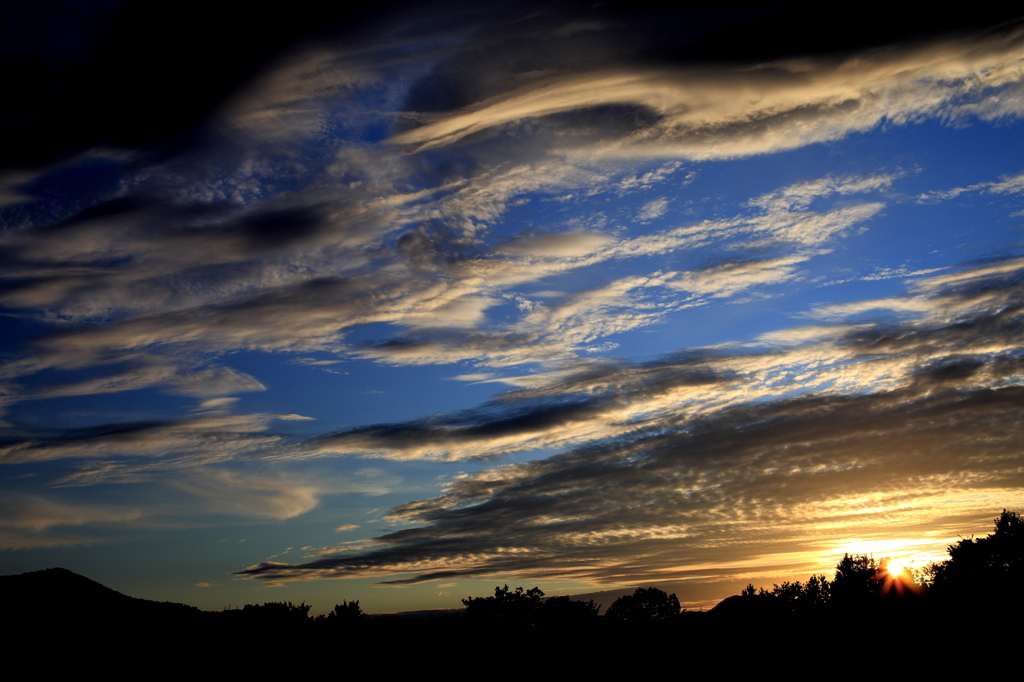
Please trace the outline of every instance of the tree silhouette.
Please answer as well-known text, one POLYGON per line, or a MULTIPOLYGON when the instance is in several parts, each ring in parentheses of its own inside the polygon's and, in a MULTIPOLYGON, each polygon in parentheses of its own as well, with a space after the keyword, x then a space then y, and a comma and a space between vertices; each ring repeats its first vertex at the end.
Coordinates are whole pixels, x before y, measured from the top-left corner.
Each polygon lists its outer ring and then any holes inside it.
POLYGON ((351 626, 363 619, 364 615, 359 604, 358 600, 354 601, 344 601, 340 604, 336 605, 333 610, 324 617, 318 617, 318 621, 322 618, 329 626, 351 626))
POLYGON ((812 575, 805 584, 803 592, 800 598, 802 605, 805 609, 820 607, 829 602, 832 590, 832 585, 824 575, 812 575))
POLYGON ((877 577, 880 569, 879 563, 872 557, 864 555, 856 556, 845 554, 843 559, 837 564, 834 578, 830 586, 831 603, 847 607, 866 604, 877 597, 880 587, 877 577))
POLYGON ((1021 599, 1024 588, 1024 518, 1018 513, 1004 509, 999 518, 995 519, 995 531, 987 537, 962 539, 948 547, 949 560, 930 566, 934 593, 940 598, 970 599, 1021 599))
POLYGON ((296 605, 289 601, 287 602, 268 602, 261 605, 246 604, 239 613, 245 622, 271 626, 291 626, 305 623, 309 621, 308 615, 311 605, 302 604, 296 605))
POLYGON ((487 622, 494 625, 511 626, 526 626, 534 623, 536 614, 542 606, 544 593, 537 586, 526 591, 521 586, 511 591, 506 584, 502 587, 496 587, 494 597, 467 598, 461 600, 466 608, 466 617, 471 620, 487 622))
POLYGON ((638 588, 632 595, 625 595, 616 600, 606 612, 605 617, 611 621, 625 624, 636 625, 667 621, 676 617, 680 612, 680 604, 675 594, 670 595, 660 589, 652 588, 638 588))
POLYGON ((807 613, 828 603, 830 598, 832 585, 824 575, 813 575, 805 585, 798 581, 792 582, 786 581, 781 585, 775 584, 770 592, 762 588, 756 590, 751 583, 740 593, 741 602, 729 605, 725 610, 740 610, 750 615, 763 616, 777 616, 790 613, 807 613))
POLYGON ((569 596, 560 596, 546 599, 536 615, 537 624, 547 627, 582 627, 591 626, 597 623, 600 610, 600 605, 591 600, 587 601, 572 600, 569 596))

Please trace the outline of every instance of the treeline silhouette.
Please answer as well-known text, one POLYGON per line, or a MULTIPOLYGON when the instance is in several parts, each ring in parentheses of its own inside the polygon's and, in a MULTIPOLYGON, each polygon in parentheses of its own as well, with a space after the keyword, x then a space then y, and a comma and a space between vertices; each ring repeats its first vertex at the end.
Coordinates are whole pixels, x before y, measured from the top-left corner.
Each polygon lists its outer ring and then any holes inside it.
MULTIPOLYGON (((623 646, 676 647, 684 641, 706 652, 728 653, 753 636, 780 648, 789 640, 850 627, 897 627, 906 633, 927 632, 927 638, 916 638, 917 652, 981 643, 989 631, 1019 618, 1024 601, 1024 517, 1004 509, 989 537, 962 539, 948 548, 949 559, 917 570, 896 570, 888 560, 847 554, 837 565, 833 576, 813 575, 804 582, 786 582, 768 589, 750 586, 707 612, 682 610, 676 595, 648 586, 616 599, 603 613, 599 604, 563 596, 546 598, 541 588, 496 587, 493 596, 464 598, 464 609, 435 613, 366 616, 357 601, 343 601, 327 614, 309 617, 310 605, 279 601, 208 613, 189 606, 130 598, 62 568, 0 578, 6 621, 20 624, 20 634, 35 633, 86 648, 111 639, 127 642, 138 651, 152 651, 184 641, 214 641, 250 661, 265 658, 265 647, 335 647, 340 639, 365 654, 383 655, 398 642, 404 651, 423 652, 457 642, 466 647, 487 647, 496 637, 523 645, 596 651, 623 646)), ((855 648, 856 638, 834 640, 832 648, 803 654, 822 657, 855 648)))
POLYGON ((928 565, 916 571, 907 566, 896 567, 887 559, 878 560, 868 555, 853 556, 846 554, 836 567, 832 580, 823 575, 811 576, 806 583, 788 581, 769 590, 748 585, 741 594, 724 600, 713 611, 719 613, 771 616, 828 614, 837 615, 844 612, 899 609, 905 613, 942 609, 948 612, 998 613, 1020 608, 1024 594, 1024 518, 1019 513, 1005 510, 995 521, 995 531, 986 537, 961 539, 947 548, 949 559, 928 565))

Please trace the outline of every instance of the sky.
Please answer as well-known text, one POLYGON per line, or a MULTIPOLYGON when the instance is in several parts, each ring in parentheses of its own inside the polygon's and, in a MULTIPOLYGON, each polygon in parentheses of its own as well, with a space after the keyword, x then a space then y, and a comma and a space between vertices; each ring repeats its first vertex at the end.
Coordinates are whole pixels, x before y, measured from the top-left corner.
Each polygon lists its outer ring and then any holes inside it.
POLYGON ((295 2, 271 17, 224 4, 221 16, 199 2, 5 2, 0 23, 5 96, 0 190, 0 573, 63 566, 130 595, 214 609, 271 601, 312 602, 314 614, 357 598, 366 612, 450 608, 505 583, 605 601, 644 585, 675 592, 686 608, 706 608, 743 588, 830 573, 845 552, 904 559, 922 568, 959 538, 987 534, 1000 510, 1024 507, 1024 24, 1011 13, 899 19, 871 4, 839 26, 806 16, 797 4, 681 6, 669 12, 638 2, 383 3, 351 13, 295 2))

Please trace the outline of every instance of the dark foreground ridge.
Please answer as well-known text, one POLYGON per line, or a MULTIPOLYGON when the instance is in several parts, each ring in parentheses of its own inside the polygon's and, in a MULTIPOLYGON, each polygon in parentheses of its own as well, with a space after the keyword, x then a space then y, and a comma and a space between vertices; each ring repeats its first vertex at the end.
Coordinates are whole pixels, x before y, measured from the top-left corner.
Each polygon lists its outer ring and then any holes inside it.
POLYGON ((366 617, 357 601, 338 604, 328 615, 309 618, 310 605, 275 602, 209 613, 187 605, 132 598, 63 568, 0 577, 6 623, 15 625, 14 652, 20 644, 88 655, 126 651, 185 665, 200 661, 219 670, 264 672, 285 659, 268 658, 268 651, 312 654, 305 664, 309 672, 332 671, 315 653, 336 651, 340 644, 364 657, 403 667, 431 658, 455 646, 461 655, 483 665, 495 646, 513 645, 557 664, 568 656, 607 657, 611 652, 644 650, 650 653, 685 650, 703 660, 723 660, 742 666, 765 665, 764 651, 786 652, 788 664, 813 666, 857 655, 908 669, 941 661, 951 650, 989 650, 1016 623, 1024 603, 1024 517, 1005 509, 988 537, 963 539, 949 547, 949 559, 918 572, 890 572, 886 560, 847 555, 836 567, 835 577, 813 576, 806 582, 785 583, 770 590, 751 586, 707 612, 681 611, 676 597, 654 587, 642 588, 613 602, 601 616, 601 605, 562 597, 545 598, 541 589, 497 587, 493 596, 463 599, 464 610, 366 617), (211 652, 232 657, 210 659, 211 652))

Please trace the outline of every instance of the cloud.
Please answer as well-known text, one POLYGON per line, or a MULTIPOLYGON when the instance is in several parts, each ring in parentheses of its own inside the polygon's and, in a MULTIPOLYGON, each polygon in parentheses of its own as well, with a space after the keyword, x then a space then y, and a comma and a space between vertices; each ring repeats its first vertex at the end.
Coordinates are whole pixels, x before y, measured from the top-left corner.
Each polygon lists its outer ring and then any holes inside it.
MULTIPOLYGON (((821 411, 843 418, 841 394, 884 394, 905 405, 947 394, 1009 391, 1019 377, 1016 265, 1002 263, 919 280, 905 296, 820 305, 809 311, 817 325, 760 335, 759 345, 689 351, 642 363, 602 358, 622 335, 716 300, 799 279, 802 267, 885 209, 877 195, 893 187, 899 173, 813 177, 702 216, 688 211, 687 185, 699 170, 688 161, 745 157, 796 148, 876 128, 932 120, 952 123, 1020 115, 1023 55, 1019 30, 880 49, 836 47, 836 54, 788 59, 752 50, 736 60, 683 67, 610 21, 567 21, 560 9, 533 16, 528 9, 475 11, 445 23, 389 22, 283 56, 260 52, 266 70, 231 75, 231 95, 184 119, 160 118, 168 127, 0 179, 4 227, 0 240, 0 302, 8 313, 48 328, 1 369, 3 407, 20 400, 109 394, 151 388, 197 400, 194 416, 45 433, 13 428, 0 444, 0 462, 12 466, 59 462, 54 481, 64 492, 102 483, 169 481, 204 514, 275 520, 301 516, 330 494, 392 490, 387 476, 369 474, 348 485, 287 476, 248 466, 347 455, 401 459, 482 460, 542 448, 562 448, 566 479, 601 487, 573 462, 606 451, 588 466, 611 481, 665 443, 702 461, 701 425, 738 441, 777 417, 768 410, 813 393, 821 411), (315 366, 356 358, 393 364, 468 363, 458 380, 502 381, 515 388, 475 408, 419 420, 363 426, 310 438, 271 430, 271 423, 303 418, 285 414, 229 414, 236 393, 266 390, 259 378, 225 365, 237 351, 337 358, 297 360, 315 366), (524 201, 537 208, 529 231, 508 228, 524 201), (672 253, 680 265, 646 267, 640 259, 672 253), (901 324, 879 324, 884 310, 904 314, 901 324), (558 279, 584 273, 582 288, 558 279), (589 212, 570 219, 560 206, 589 212)), ((414 553, 404 540, 383 542, 399 551, 389 570, 501 565, 519 541, 462 550, 444 525, 436 539, 453 547, 414 553)), ((667 525, 587 526, 587 503, 532 518, 539 526, 573 518, 593 546, 629 536, 678 540, 691 531, 682 516, 667 525)), ((510 494, 501 482, 516 470, 494 469, 459 480, 448 492, 470 520, 477 513, 470 490, 492 489, 496 506, 510 494)), ((438 524, 451 510, 434 500, 394 515, 438 524)), ((960 189, 1001 195, 1019 191, 1019 176, 960 189)), ((128 102, 119 95, 107 110, 122 125, 128 102)), ((89 131, 72 151, 106 139, 89 131)), ((756 469, 751 444, 737 463, 756 469)), ((541 469, 521 470, 526 491, 541 469)))
POLYGON ((685 430, 649 431, 603 445, 588 446, 543 460, 493 469, 453 483, 444 496, 403 505, 391 511, 394 520, 422 524, 380 536, 368 550, 295 565, 263 564, 244 571, 240 575, 277 580, 375 575, 410 581, 499 574, 527 579, 575 579, 607 584, 626 584, 684 576, 701 568, 797 551, 809 563, 838 534, 867 534, 880 519, 922 522, 921 510, 942 503, 959 512, 1018 498, 1020 483, 1019 429, 1014 428, 1020 388, 948 392, 926 396, 912 391, 860 397, 816 397, 734 409, 685 430), (975 492, 975 499, 955 507, 950 489, 957 488, 956 498, 975 492))
MULTIPOLYGON (((187 511, 171 510, 175 516, 208 518, 213 515, 228 516, 254 520, 266 519, 283 520, 300 516, 318 507, 325 496, 340 495, 380 496, 392 493, 402 478, 372 467, 364 467, 344 476, 322 470, 305 473, 273 460, 256 463, 248 459, 240 469, 238 464, 187 469, 164 480, 167 487, 186 496, 173 497, 167 505, 187 507, 187 511)), ((350 525, 337 527, 338 532, 355 529, 359 526, 350 525)))
POLYGON ((172 392, 191 397, 204 398, 234 393, 260 391, 265 391, 266 387, 252 376, 229 368, 213 368, 205 370, 188 373, 170 382, 172 392))
POLYGON ((69 546, 99 542, 99 537, 89 534, 72 534, 67 531, 72 528, 122 526, 139 520, 145 516, 145 512, 137 506, 128 506, 85 504, 48 499, 44 496, 5 491, 0 502, 0 549, 22 549, 69 546))
POLYGON ((758 336, 757 340, 766 344, 780 346, 796 345, 826 339, 837 339, 848 335, 853 331, 865 329, 870 329, 873 325, 867 324, 858 327, 849 325, 823 326, 814 325, 767 332, 758 336))
POLYGON ((207 467, 198 474, 190 474, 173 482, 176 488, 198 500, 204 513, 211 514, 282 520, 297 517, 317 507, 324 490, 323 485, 310 481, 303 481, 287 476, 269 476, 247 473, 242 473, 207 467))
POLYGON ((452 380, 460 381, 475 382, 487 381, 494 378, 494 373, 470 373, 454 376, 452 380))
MULTIPOLYGON (((644 276, 627 277, 587 291, 543 301, 517 296, 522 315, 515 323, 474 330, 468 334, 421 333, 401 335, 385 342, 350 351, 359 356, 396 364, 450 363, 469 359, 495 368, 528 362, 559 362, 605 346, 593 344, 601 337, 652 324, 677 309, 701 304, 700 300, 675 301, 650 294, 656 288, 690 288, 701 296, 730 295, 760 283, 782 282, 795 272, 793 265, 823 252, 817 249, 882 211, 883 203, 852 204, 825 212, 780 210, 756 215, 743 215, 727 219, 702 221, 696 224, 616 241, 591 254, 558 260, 477 258, 461 260, 448 274, 458 279, 440 289, 446 297, 460 290, 480 287, 497 288, 521 285, 608 261, 664 254, 674 251, 695 251, 725 244, 737 248, 801 249, 797 255, 712 266, 701 272, 684 273, 676 283, 672 281, 678 274, 657 272, 644 276)), ((886 178, 861 177, 839 183, 847 193, 886 185, 886 178)), ((444 325, 444 317, 434 318, 434 328, 444 325)), ((546 293, 537 298, 551 299, 546 293)))
MULTIPOLYGON (((643 364, 604 360, 574 364, 556 372, 532 374, 520 388, 475 409, 409 422, 362 427, 318 438, 303 446, 317 453, 358 453, 395 458, 470 459, 544 447, 559 447, 617 437, 660 424, 684 425, 736 406, 821 391, 826 395, 900 390, 922 385, 923 367, 968 353, 978 365, 965 379, 993 387, 1013 384, 1020 346, 1011 311, 1021 308, 1021 261, 1011 260, 914 281, 911 292, 902 297, 816 308, 813 315, 841 323, 852 316, 856 323, 797 327, 761 334, 757 352, 694 351, 643 364), (884 309, 906 311, 908 319, 891 329, 862 315, 884 309)), ((764 268, 754 267, 757 282, 765 281, 764 268)), ((575 322, 568 327, 579 334, 585 327, 575 322)), ((707 290, 721 292, 721 284, 707 290)))
POLYGON ((137 509, 129 509, 100 505, 82 505, 63 503, 33 495, 15 494, 7 493, 0 508, 3 526, 42 531, 57 527, 113 523, 140 518, 143 513, 137 509))
POLYGON ((977 183, 969 186, 953 188, 949 190, 926 192, 917 197, 918 203, 926 203, 937 202, 952 199, 964 194, 980 193, 991 194, 1017 194, 1024 193, 1024 172, 1011 176, 1002 176, 999 181, 977 183))
MULTIPOLYGON (((759 216, 745 215, 633 238, 594 226, 550 227, 505 239, 487 234, 521 197, 572 192, 582 196, 643 191, 672 180, 683 166, 674 160, 637 172, 637 164, 556 151, 588 138, 589 119, 563 119, 554 140, 540 128, 523 140, 467 149, 467 162, 441 172, 430 154, 409 154, 388 145, 356 144, 338 131, 376 125, 396 111, 381 111, 379 98, 396 103, 407 87, 394 75, 416 67, 418 59, 397 59, 391 48, 411 40, 390 35, 383 45, 310 49, 281 60, 217 111, 215 139, 202 156, 131 164, 110 160, 118 188, 74 208, 53 206, 56 218, 6 231, 0 241, 5 258, 3 303, 44 321, 60 323, 59 331, 33 341, 22 358, 4 368, 5 378, 24 378, 42 371, 121 365, 105 378, 47 386, 48 396, 88 395, 154 386, 173 393, 204 397, 263 388, 258 379, 206 362, 219 355, 239 350, 282 353, 323 351, 399 364, 467 361, 496 367, 531 362, 557 362, 611 347, 598 338, 655 322, 672 309, 603 285, 567 304, 533 307, 528 294, 514 289, 603 262, 729 244, 743 234, 755 248, 820 246, 882 210, 879 202, 811 213, 802 197, 872 191, 887 187, 895 175, 827 178, 779 191, 790 199, 759 216), (369 324, 387 324, 392 332, 375 344, 348 346, 345 335, 369 324), (510 297, 525 302, 521 319, 509 325, 488 318, 488 311, 510 297), (124 369, 141 352, 153 356, 124 369), (567 325, 579 323, 580 333, 566 333, 567 325)), ((698 80, 725 78, 708 96, 728 98, 730 79, 757 78, 793 66, 749 69, 740 77, 729 68, 700 75, 698 80)), ((649 200, 638 210, 641 222, 667 215, 670 198, 649 200)), ((566 83, 568 98, 590 77, 571 69, 551 82, 566 83)), ((1008 55, 1014 40, 978 50, 991 61, 1008 55)), ((623 118, 644 128, 644 116, 623 118)), ((632 140, 643 129, 623 131, 632 140)), ((821 61, 823 73, 838 67, 821 61)), ((532 75, 508 82, 530 82, 532 75)))
POLYGON ((208 413, 200 416, 176 420, 113 424, 38 437, 8 439, 0 445, 0 464, 16 464, 62 460, 86 460, 61 478, 63 485, 88 485, 100 482, 143 480, 160 471, 176 470, 232 460, 241 456, 267 452, 272 446, 283 442, 282 435, 266 432, 273 420, 296 420, 309 419, 296 415, 263 414, 233 415, 208 413))
POLYGON ((661 198, 649 202, 645 204, 637 215, 637 219, 643 223, 648 222, 664 215, 668 211, 669 199, 661 198))
MULTIPOLYGON (((6 490, 0 502, 0 549, 72 546, 107 541, 111 527, 129 531, 204 526, 214 523, 247 523, 285 520, 305 514, 317 507, 325 496, 342 494, 381 495, 391 492, 401 479, 376 469, 364 468, 344 477, 322 471, 312 475, 285 470, 269 462, 255 463, 250 459, 229 467, 193 464, 192 468, 168 466, 159 478, 108 477, 97 482, 129 481, 147 484, 141 489, 126 486, 104 492, 107 505, 88 501, 92 493, 80 487, 65 487, 42 494, 27 494, 6 490)), ((351 530, 358 526, 341 526, 338 531, 351 530)))
MULTIPOLYGON (((106 481, 144 480, 158 472, 181 471, 247 458, 284 459, 360 454, 400 459, 475 459, 540 448, 574 447, 674 423, 678 427, 751 402, 782 399, 810 391, 845 392, 897 391, 933 379, 944 385, 1011 385, 1015 375, 1016 330, 1002 321, 1019 302, 1019 260, 1009 260, 917 280, 906 297, 818 308, 814 315, 838 321, 882 308, 913 312, 902 331, 890 333, 870 322, 832 327, 797 328, 760 336, 759 342, 773 344, 768 352, 699 352, 644 364, 608 361, 582 362, 520 381, 513 377, 504 380, 523 386, 475 409, 412 422, 362 427, 306 440, 266 432, 272 419, 300 419, 294 415, 208 415, 178 421, 114 425, 53 436, 8 440, 0 450, 0 458, 9 464, 67 459, 85 460, 60 480, 63 485, 86 485, 106 481)), ((548 334, 576 335, 579 344, 608 331, 588 328, 591 310, 607 311, 612 304, 635 309, 635 304, 617 300, 632 291, 665 286, 665 279, 639 277, 626 279, 527 316, 529 323, 548 334)), ((791 262, 735 265, 699 273, 705 295, 775 280, 791 262)), ((603 324, 634 325, 643 317, 634 310, 629 317, 606 319, 603 324)), ((312 496, 290 498, 291 511, 312 503, 312 496)))
POLYGON ((828 176, 794 184, 760 196, 749 201, 748 205, 770 212, 805 211, 814 200, 838 193, 842 195, 875 192, 889 188, 898 175, 890 174, 878 174, 870 176, 846 176, 838 177, 828 176))
POLYGON ((925 275, 930 275, 943 270, 947 269, 946 267, 930 268, 912 271, 905 267, 897 268, 879 268, 873 273, 860 278, 866 281, 875 281, 896 278, 902 278, 917 277, 925 275))
MULTIPOLYGON (((642 189, 648 189, 667 179, 677 171, 684 167, 682 162, 674 161, 666 163, 652 171, 624 178, 618 182, 617 188, 621 193, 642 189)), ((683 184, 689 184, 697 174, 692 171, 685 178, 683 184)))
POLYGON ((192 411, 199 412, 207 411, 216 412, 227 412, 238 400, 238 398, 230 397, 225 398, 213 398, 204 400, 192 411))
MULTIPOLYGON (((853 132, 870 130, 884 121, 901 124, 932 117, 954 118, 978 112, 978 105, 999 99, 998 90, 1020 83, 1022 58, 1020 33, 936 42, 911 48, 865 51, 840 60, 810 57, 734 67, 608 69, 576 74, 541 74, 529 82, 454 112, 435 116, 433 121, 392 136, 392 144, 422 151, 448 146, 482 133, 528 120, 608 106, 635 106, 646 113, 645 123, 617 139, 603 140, 601 152, 611 155, 671 156, 698 160, 728 158, 775 152, 843 137, 853 132)), ((1021 115, 1013 99, 999 110, 1000 115, 1021 115)))
POLYGON ((795 276, 796 265, 807 260, 809 256, 798 255, 789 257, 767 260, 756 260, 728 263, 690 272, 683 273, 669 283, 670 287, 715 298, 729 297, 754 286, 766 284, 778 284, 795 276))
POLYGON ((350 115, 360 115, 348 105, 353 92, 375 86, 379 83, 380 75, 371 68, 363 67, 335 51, 322 47, 292 54, 270 69, 246 90, 237 94, 220 114, 232 127, 264 143, 293 143, 322 135, 322 129, 332 118, 331 105, 347 109, 350 115))
POLYGON ((21 399, 35 399, 104 394, 143 389, 153 386, 164 386, 168 393, 200 398, 225 394, 266 390, 264 385, 251 376, 225 367, 214 367, 200 370, 196 369, 191 370, 164 364, 142 362, 133 367, 101 377, 70 383, 37 386, 21 395, 21 399))
POLYGON ((933 526, 927 517, 937 505, 962 518, 1022 499, 1019 404, 1024 397, 1024 353, 1020 325, 1024 288, 1020 260, 1007 260, 913 282, 909 297, 929 303, 933 312, 898 323, 803 327, 762 336, 760 342, 778 344, 762 352, 693 352, 645 364, 601 362, 501 396, 480 408, 421 421, 352 430, 330 437, 323 447, 401 456, 465 456, 504 451, 521 443, 560 443, 568 449, 546 458, 492 467, 450 480, 441 496, 398 505, 388 517, 401 528, 373 539, 367 547, 301 564, 259 564, 239 575, 274 580, 375 576, 400 583, 464 576, 506 575, 526 579, 575 579, 600 584, 629 584, 690 575, 707 577, 708 566, 798 564, 814 571, 834 558, 836 537, 880 539, 879 524, 913 525, 924 533, 945 533, 941 518, 933 526))

